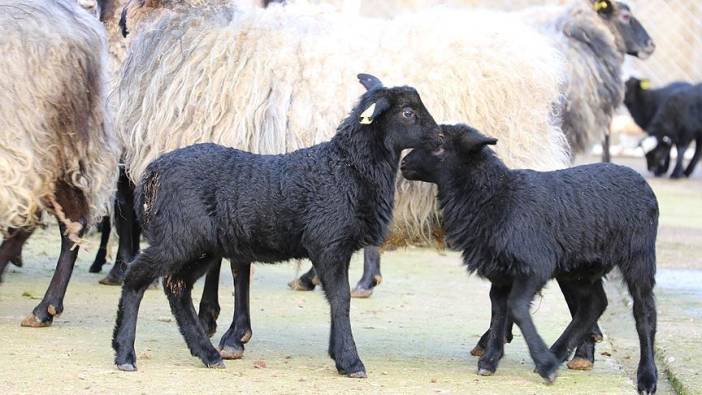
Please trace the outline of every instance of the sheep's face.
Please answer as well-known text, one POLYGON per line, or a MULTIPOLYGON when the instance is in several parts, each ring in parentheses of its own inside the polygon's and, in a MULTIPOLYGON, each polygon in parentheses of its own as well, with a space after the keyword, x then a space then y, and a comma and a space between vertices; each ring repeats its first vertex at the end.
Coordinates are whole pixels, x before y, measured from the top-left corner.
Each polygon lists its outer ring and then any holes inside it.
POLYGON ((655 50, 655 45, 653 41, 646 30, 639 21, 632 13, 630 8, 625 3, 606 0, 593 0, 593 7, 608 27, 617 38, 617 43, 621 51, 629 55, 635 56, 644 59, 648 58, 655 50))
POLYGON ((667 173, 670 163, 670 153, 672 146, 672 141, 669 137, 665 136, 662 138, 658 139, 656 146, 645 154, 648 170, 658 177, 667 173))
POLYGON ((438 141, 439 128, 432 116, 423 104, 419 95, 414 88, 406 87, 385 88, 376 77, 366 74, 359 74, 358 78, 361 83, 369 91, 362 97, 360 107, 362 111, 357 121, 363 125, 376 125, 372 130, 383 132, 382 138, 387 148, 399 153, 402 149, 416 148, 426 141, 438 141))
POLYGON ((378 120, 379 124, 384 132, 386 146, 398 152, 404 149, 418 147, 426 141, 437 141, 439 133, 439 127, 422 102, 420 97, 413 88, 401 87, 403 88, 389 88, 386 97, 390 103, 389 108, 378 120))
POLYGON ((401 161, 401 170, 404 177, 410 180, 438 183, 441 174, 445 173, 444 169, 456 168, 465 164, 486 146, 496 144, 497 140, 482 134, 476 130, 466 125, 442 125, 439 137, 438 144, 428 140, 419 148, 413 150, 401 161))
POLYGON ((441 147, 435 149, 431 149, 426 147, 420 147, 412 150, 409 154, 405 156, 401 163, 401 171, 404 178, 414 181, 420 181, 433 183, 437 183, 440 169, 443 150, 441 147))

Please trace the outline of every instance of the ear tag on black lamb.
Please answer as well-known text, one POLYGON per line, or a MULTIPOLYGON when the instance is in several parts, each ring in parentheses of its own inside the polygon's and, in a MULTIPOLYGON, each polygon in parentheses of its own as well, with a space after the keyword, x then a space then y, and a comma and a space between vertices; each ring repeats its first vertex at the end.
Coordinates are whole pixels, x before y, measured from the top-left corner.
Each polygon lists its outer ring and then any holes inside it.
POLYGON ((594 3, 593 7, 595 11, 598 11, 606 9, 608 6, 607 2, 605 1, 598 1, 594 3))
POLYGON ((375 111, 376 103, 372 103, 368 108, 361 113, 359 122, 366 125, 371 124, 373 121, 373 115, 375 111))
POLYGON ((650 89, 650 80, 646 79, 640 81, 640 87, 642 90, 646 90, 650 89))

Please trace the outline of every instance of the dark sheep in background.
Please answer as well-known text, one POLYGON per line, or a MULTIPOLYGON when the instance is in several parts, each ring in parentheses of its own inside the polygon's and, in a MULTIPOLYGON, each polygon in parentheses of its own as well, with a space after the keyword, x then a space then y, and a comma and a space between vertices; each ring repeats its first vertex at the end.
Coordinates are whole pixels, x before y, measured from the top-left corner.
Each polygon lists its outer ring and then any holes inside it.
POLYGON ((647 130, 648 134, 658 140, 657 146, 646 154, 649 170, 658 175, 666 174, 668 168, 671 148, 675 144, 677 151, 676 164, 670 178, 690 177, 702 155, 702 84, 686 87, 682 88, 671 94, 669 99, 663 104, 652 120, 647 130), (683 162, 685 153, 694 140, 696 148, 694 154, 686 169, 683 172, 683 162))
POLYGON ((634 302, 633 310, 641 347, 637 386, 640 392, 649 394, 656 391, 657 373, 654 357, 654 340, 656 325, 656 312, 653 292, 656 268, 655 244, 657 235, 658 209, 657 198, 642 176, 630 168, 606 163, 580 166, 558 171, 509 170, 487 145, 494 145, 498 140, 483 135, 469 126, 442 126, 444 143, 416 149, 403 159, 401 169, 405 178, 436 183, 449 246, 463 252, 463 259, 469 271, 490 280, 492 309, 491 332, 486 352, 479 360, 479 374, 493 374, 503 354, 506 326, 510 316, 521 329, 538 373, 548 381, 554 381, 559 364, 567 360, 577 345, 591 335, 591 329, 607 306, 607 299, 601 279, 615 267, 619 268, 634 302), (529 306, 534 297, 552 277, 577 297, 573 319, 561 336, 549 349, 537 332, 529 312, 529 306))
POLYGON ((649 80, 630 77, 625 84, 625 92, 624 103, 635 122, 642 130, 646 131, 655 115, 664 102, 668 100, 673 93, 683 88, 689 87, 693 84, 686 82, 674 82, 663 87, 652 89, 649 80))
MULTIPOLYGON (((209 341, 192 307, 191 290, 195 280, 223 258, 247 267, 253 262, 274 263, 291 259, 310 258, 318 273, 331 307, 331 330, 329 352, 339 372, 352 377, 366 377, 365 368, 357 354, 349 320, 350 298, 348 267, 352 253, 362 247, 382 244, 392 217, 396 178, 402 149, 418 147, 424 139, 438 137, 438 127, 412 87, 384 88, 375 77, 359 74, 359 79, 368 90, 329 142, 281 155, 260 155, 212 144, 199 144, 167 153, 148 165, 136 191, 137 214, 149 244, 128 267, 123 286, 113 339, 116 366, 122 370, 136 370, 134 344, 138 306, 145 290, 157 277, 164 276, 164 289, 181 331, 192 354, 199 357, 207 367, 223 367, 222 357, 209 341)), ((234 348, 242 348, 247 338, 223 338, 219 345, 224 355, 234 348)), ((237 307, 233 327, 239 321, 236 315, 242 313, 237 307)), ((240 333, 235 327, 227 333, 240 333)))
MULTIPOLYGON (((632 77, 625 84, 626 88, 624 102, 632 117, 638 126, 646 132, 650 124, 657 112, 670 97, 674 93, 683 88, 691 87, 691 84, 686 82, 674 82, 663 87, 654 89, 650 89, 650 81, 646 79, 640 79, 632 77)), ((643 147, 646 154, 648 168, 657 176, 664 174, 668 170, 670 159, 669 155, 660 161, 661 165, 655 166, 653 157, 657 155, 657 152, 652 152, 658 144, 657 139, 653 138, 654 142, 643 144, 651 147, 643 147)), ((667 140, 661 140, 662 143, 670 145, 671 141, 667 140)))

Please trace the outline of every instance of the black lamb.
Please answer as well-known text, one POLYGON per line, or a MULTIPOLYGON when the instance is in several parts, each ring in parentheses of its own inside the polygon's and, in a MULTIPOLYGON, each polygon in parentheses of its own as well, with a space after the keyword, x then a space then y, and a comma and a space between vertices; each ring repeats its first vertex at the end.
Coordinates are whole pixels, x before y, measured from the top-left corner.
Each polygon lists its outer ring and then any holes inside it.
POLYGON ((654 150, 647 153, 648 168, 657 175, 666 174, 668 167, 671 147, 675 144, 677 151, 676 163, 670 178, 690 177, 702 155, 702 84, 686 87, 682 88, 671 94, 670 98, 661 106, 647 129, 647 133, 657 139, 658 143, 654 150), (687 167, 683 172, 683 162, 685 153, 693 141, 695 142, 695 152, 687 167))
POLYGON ((668 100, 671 95, 682 88, 690 87, 691 83, 677 81, 660 88, 651 89, 649 80, 630 77, 625 84, 625 94, 624 103, 637 125, 646 132, 655 115, 664 102, 668 100))
POLYGON ((479 374, 493 374, 503 353, 507 318, 512 318, 522 331, 538 373, 550 382, 554 380, 559 366, 587 336, 608 304, 601 278, 614 268, 618 267, 634 301, 634 314, 641 347, 641 357, 638 370, 638 391, 651 394, 656 391, 657 373, 654 358, 654 339, 656 324, 656 312, 653 291, 656 267, 655 245, 657 232, 658 208, 656 197, 644 179, 632 169, 607 163, 579 166, 564 170, 548 172, 508 169, 487 145, 496 144, 497 140, 484 136, 468 126, 442 126, 443 143, 439 145, 430 142, 406 155, 401 167, 405 178, 438 184, 438 199, 449 246, 461 251, 468 270, 490 280, 492 309, 491 332, 486 351, 479 361, 479 374), (572 322, 549 350, 537 332, 529 312, 529 306, 535 294, 553 277, 578 297, 572 322))
POLYGON ((181 331, 192 354, 199 357, 207 367, 224 367, 222 357, 209 341, 192 306, 191 289, 194 282, 222 257, 246 267, 253 262, 275 263, 291 259, 310 258, 317 271, 331 307, 331 332, 328 351, 338 371, 351 377, 366 377, 365 368, 357 353, 349 319, 350 291, 348 280, 349 261, 353 252, 367 246, 379 245, 384 239, 392 214, 396 178, 402 149, 418 147, 424 139, 438 139, 439 128, 412 87, 384 88, 377 78, 362 73, 358 78, 368 90, 329 142, 283 155, 259 155, 212 144, 198 144, 165 154, 150 164, 136 190, 136 207, 149 247, 142 251, 129 266, 123 285, 113 338, 116 366, 122 370, 136 370, 134 343, 138 307, 144 291, 154 279, 164 275, 163 287, 181 331))

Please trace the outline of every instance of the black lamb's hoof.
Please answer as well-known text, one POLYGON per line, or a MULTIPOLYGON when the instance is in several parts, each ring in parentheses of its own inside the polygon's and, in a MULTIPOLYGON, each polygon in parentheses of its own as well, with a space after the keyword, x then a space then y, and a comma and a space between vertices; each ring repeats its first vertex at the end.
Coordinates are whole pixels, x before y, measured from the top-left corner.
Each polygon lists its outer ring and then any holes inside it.
POLYGON ((353 289, 351 293, 351 297, 356 298, 369 298, 373 293, 373 289, 368 289, 357 286, 357 287, 353 289))
POLYGON ((234 346, 230 345, 226 345, 221 347, 219 353, 223 359, 231 360, 242 359, 245 350, 243 346, 240 347, 235 345, 234 346))
POLYGON ((23 327, 39 328, 48 327, 52 325, 53 317, 45 318, 43 319, 36 316, 32 313, 26 317, 22 320, 21 325, 23 327))
POLYGON ((480 357, 485 353, 485 349, 479 345, 477 345, 470 351, 470 355, 478 357, 480 357))
POLYGON ((114 286, 118 286, 122 285, 123 279, 124 278, 113 276, 110 272, 106 277, 100 280, 99 279, 99 283, 103 285, 114 286))
POLYGON ((483 376, 490 376, 494 375, 495 372, 496 371, 483 368, 479 369, 478 370, 478 375, 483 376))
POLYGON ((638 374, 637 383, 637 389, 639 394, 643 394, 647 395, 656 393, 657 387, 657 373, 654 371, 650 372, 642 372, 638 374))
POLYGON ((544 366, 540 368, 536 368, 538 374, 545 380, 546 384, 553 384, 557 378, 559 363, 554 356, 553 361, 550 361, 544 366))
POLYGON ((131 363, 125 363, 121 364, 117 364, 116 366, 118 370, 128 372, 133 372, 137 371, 137 368, 135 364, 131 363))
POLYGON ((288 283, 289 288, 296 291, 313 291, 317 285, 315 283, 303 277, 293 280, 288 283))
POLYGON ((106 263, 104 260, 102 261, 94 261, 92 265, 89 268, 89 272, 92 273, 100 273, 102 269, 102 268, 106 263))
POLYGON ((225 364, 224 364, 223 360, 219 359, 221 360, 214 361, 206 364, 207 367, 213 369, 222 369, 226 368, 225 364))
POLYGON ((347 374, 348 377, 350 378, 354 378, 363 379, 367 378, 367 375, 365 371, 357 371, 359 372, 355 372, 347 374))
POLYGON ((679 179, 683 177, 683 174, 681 173, 672 173, 670 177, 672 179, 679 179))
POLYGON ((572 370, 581 370, 583 371, 592 370, 593 366, 593 362, 589 360, 584 358, 575 357, 567 363, 567 367, 572 370))
POLYGON ((367 378, 367 375, 365 367, 359 358, 352 362, 346 362, 343 358, 340 360, 336 360, 336 366, 338 374, 351 378, 367 378), (346 367, 343 366, 346 365, 346 367))
POLYGON ((11 263, 17 267, 23 267, 23 261, 21 256, 17 256, 10 258, 10 263, 11 263))

